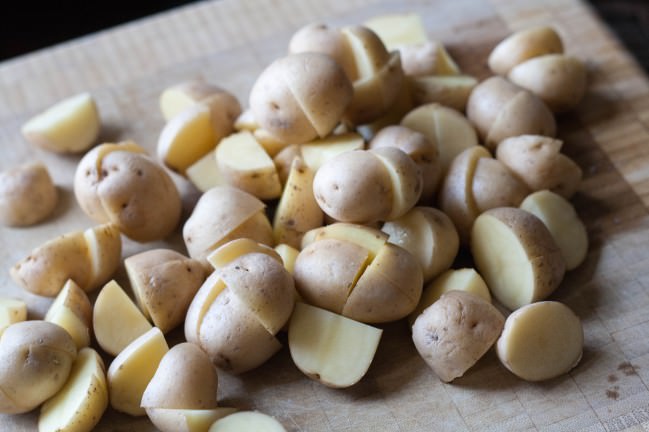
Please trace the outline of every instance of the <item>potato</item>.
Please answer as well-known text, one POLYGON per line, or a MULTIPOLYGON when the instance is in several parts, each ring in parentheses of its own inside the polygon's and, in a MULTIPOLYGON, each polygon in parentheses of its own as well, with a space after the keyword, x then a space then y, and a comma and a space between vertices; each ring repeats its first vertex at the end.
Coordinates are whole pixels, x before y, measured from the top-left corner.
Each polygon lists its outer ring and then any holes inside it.
POLYGON ((61 101, 32 118, 23 125, 21 130, 24 137, 27 141, 46 150, 58 153, 79 153, 88 149, 97 139, 100 131, 101 123, 95 99, 88 93, 82 93, 61 101))
POLYGON ((559 248, 554 241, 551 234, 540 219, 528 212, 516 208, 506 207, 488 210, 476 219, 471 234, 471 249, 476 267, 485 280, 493 296, 506 307, 513 310, 536 301, 542 300, 548 296, 559 286, 565 271, 565 264, 559 248))
POLYGON ((517 65, 529 59, 547 54, 558 53, 563 53, 563 44, 560 37, 553 28, 546 26, 542 26, 525 29, 517 32, 511 35, 499 43, 491 52, 488 59, 488 66, 495 73, 501 75, 507 75, 510 70, 517 65))
POLYGON ((92 324, 92 305, 85 292, 72 280, 68 280, 65 284, 45 315, 44 320, 58 325, 66 330, 70 335, 74 341, 77 349, 79 350, 90 345, 90 331, 92 324))
POLYGON ((169 121, 181 112, 194 105, 201 104, 208 107, 212 115, 213 125, 218 135, 224 136, 232 132, 232 128, 235 121, 241 113, 241 108, 239 102, 232 94, 221 88, 199 80, 190 80, 172 86, 164 90, 160 96, 159 101, 160 109, 166 121, 169 121))
POLYGON ((171 348, 162 358, 153 377, 147 386, 141 401, 141 406, 146 409, 151 408, 186 409, 211 409, 217 407, 217 397, 218 378, 216 370, 203 350, 191 343, 181 343, 171 348))
POLYGON ((261 128, 258 128, 251 132, 253 133, 255 139, 263 149, 270 157, 274 156, 287 146, 287 143, 280 140, 275 137, 266 130, 261 128))
POLYGON ((528 381, 538 381, 550 379, 569 372, 573 368, 578 364, 582 356, 584 338, 582 326, 579 318, 566 306, 561 303, 552 301, 545 301, 524 306, 514 312, 507 318, 502 334, 497 342, 496 349, 499 359, 506 368, 519 377, 528 381))
POLYGON ((528 60, 514 67, 508 74, 508 79, 521 87, 531 91, 541 98, 553 112, 569 111, 577 106, 585 94, 587 82, 587 74, 585 66, 579 59, 561 54, 548 54, 528 60))
POLYGON ((96 299, 93 311, 93 328, 97 342, 102 349, 115 357, 134 340, 151 329, 151 325, 129 297, 115 281, 111 281, 103 287, 96 299))
POLYGON ((405 79, 400 90, 396 100, 383 115, 369 123, 356 126, 356 130, 367 142, 371 141, 376 134, 385 127, 398 124, 406 114, 414 108, 414 103, 411 94, 409 79, 405 79))
POLYGON ((275 211, 273 226, 274 239, 276 243, 284 243, 294 247, 299 247, 304 234, 309 230, 323 225, 323 212, 314 197, 313 186, 314 171, 305 164, 300 156, 294 158, 284 190, 275 211))
POLYGON ((36 162, 21 165, 7 170, 0 173, 0 223, 6 226, 30 226, 42 221, 50 216, 58 203, 58 192, 46 168, 42 163, 36 162))
POLYGON ((461 71, 441 43, 437 41, 429 41, 417 44, 402 45, 398 47, 401 57, 403 70, 406 76, 417 77, 430 75, 451 76, 458 75, 461 71))
POLYGON ((349 48, 347 40, 340 30, 321 23, 311 23, 298 30, 291 38, 289 42, 289 53, 293 54, 307 52, 319 52, 330 56, 341 66, 348 77, 357 77, 355 60, 353 54, 349 48))
POLYGON ((213 150, 187 168, 186 175, 192 184, 202 192, 205 192, 210 189, 217 186, 227 186, 228 183, 218 169, 214 150, 213 150))
POLYGON ((510 137, 527 134, 535 134, 553 137, 556 133, 556 123, 552 113, 542 100, 532 93, 513 84, 501 77, 495 76, 483 81, 474 88, 467 103, 467 117, 474 125, 488 148, 492 151, 503 140, 510 137))
POLYGON ((286 432, 286 429, 275 419, 267 415, 258 412, 250 411, 244 411, 232 414, 217 421, 210 427, 208 432, 255 432, 259 431, 270 432, 286 432))
POLYGON ((478 140, 476 132, 471 124, 463 115, 452 109, 436 104, 425 104, 411 111, 401 120, 401 125, 421 133, 438 148, 442 177, 446 173, 453 159, 460 153, 466 149, 478 145, 478 140))
POLYGON ((496 159, 490 158, 479 158, 476 164, 472 184, 472 194, 479 212, 482 212, 492 208, 511 206, 518 206, 530 192, 526 185, 515 176, 503 163, 496 159))
POLYGON ((547 189, 569 199, 578 189, 582 176, 582 170, 573 160, 560 152, 563 142, 559 140, 537 135, 523 135, 509 138, 500 143, 496 152, 496 156, 501 162, 533 191, 547 189))
POLYGON ((457 270, 449 269, 434 279, 425 286, 417 308, 408 316, 408 321, 411 327, 419 315, 429 306, 436 302, 445 293, 453 290, 469 292, 476 295, 491 303, 491 296, 488 288, 482 277, 472 268, 463 268, 457 270))
POLYGON ((119 353, 112 361, 107 373, 107 380, 110 398, 110 404, 113 409, 134 416, 141 416, 147 413, 140 405, 145 390, 155 373, 163 357, 169 350, 167 343, 161 330, 155 327, 134 340, 119 353))
POLYGON ((393 13, 373 17, 365 21, 364 25, 376 33, 389 51, 396 49, 402 46, 422 44, 428 41, 427 34, 420 15, 413 13, 393 13))
POLYGON ((63 387, 56 395, 44 403, 41 409, 38 421, 38 432, 56 432, 60 431, 81 432, 91 432, 100 420, 108 405, 108 393, 104 365, 98 354, 92 348, 83 348, 79 353, 74 363, 68 379, 63 387))
POLYGON ((384 128, 375 135, 369 143, 368 149, 374 149, 384 147, 394 147, 398 148, 407 154, 418 166, 422 174, 422 190, 420 201, 425 202, 430 202, 434 196, 441 176, 441 166, 439 158, 439 153, 436 144, 428 140, 426 136, 420 133, 403 126, 393 125, 384 128))
POLYGON ((337 222, 310 231, 306 233, 302 240, 301 249, 303 249, 315 241, 327 239, 333 239, 345 241, 358 245, 368 250, 370 258, 375 257, 380 249, 388 241, 389 235, 372 227, 347 223, 343 223, 337 222))
POLYGON ((255 119, 252 111, 249 107, 241 112, 235 121, 234 126, 235 131, 248 131, 253 132, 260 127, 255 119))
POLYGON ((209 268, 206 258, 208 254, 223 244, 237 238, 246 237, 261 243, 269 245, 273 244, 272 228, 264 212, 265 205, 255 197, 241 190, 227 186, 213 188, 204 193, 197 203, 191 215, 187 220, 183 228, 183 238, 190 257, 200 261, 209 268))
POLYGON ((5 329, 12 324, 24 321, 27 319, 27 307, 24 301, 16 299, 4 297, 0 297, 0 337, 5 329))
POLYGON ((225 137, 218 145, 215 151, 215 156, 218 170, 227 183, 249 193, 258 198, 266 200, 277 198, 281 195, 282 188, 275 165, 272 160, 250 132, 244 131, 225 137))
POLYGON ((298 255, 299 254, 299 250, 288 245, 284 244, 278 244, 275 248, 275 250, 281 258, 285 268, 292 276, 294 273, 294 265, 298 255))
POLYGON ((324 137, 334 129, 351 100, 354 91, 350 82, 342 68, 330 57, 319 53, 308 52, 289 55, 274 62, 264 70, 253 85, 250 95, 250 106, 259 125, 277 139, 289 143, 305 143, 317 137, 324 137))
POLYGON ((440 210, 430 207, 415 207, 400 218, 387 222, 382 226, 381 230, 389 235, 389 241, 403 248, 412 254, 418 261, 422 268, 424 281, 430 280, 449 268, 455 259, 459 248, 459 236, 450 218, 440 210))
POLYGON ((236 412, 235 408, 218 407, 211 409, 198 410, 194 409, 174 409, 152 408, 147 408, 147 414, 152 423, 162 432, 207 432, 212 424, 219 420, 236 412))
POLYGON ((110 221, 116 224, 122 233, 135 241, 146 242, 165 238, 178 226, 181 214, 181 202, 179 193, 170 177, 163 169, 144 154, 142 149, 133 142, 126 142, 118 144, 103 144, 86 153, 77 166, 74 181, 74 192, 80 207, 92 219, 101 223, 110 221))
POLYGON ((22 413, 32 410, 51 397, 63 387, 69 375, 74 361, 77 356, 77 351, 74 342, 65 330, 54 324, 43 321, 26 321, 13 324, 6 328, 0 339, 0 412, 11 414, 22 413))
POLYGON ((49 241, 33 250, 27 257, 20 261, 11 268, 10 273, 14 281, 26 290, 38 295, 54 297, 60 292, 66 282, 71 279, 85 291, 89 292, 101 286, 118 268, 121 256, 121 239, 117 226, 109 223, 80 231, 74 232, 63 235, 49 241))
POLYGON ((323 309, 298 302, 290 321, 288 334, 291 357, 298 368, 309 377, 329 387, 338 388, 348 387, 358 382, 366 373, 373 359, 382 334, 382 330, 350 319, 323 309))
POLYGON ((572 205, 564 198, 550 191, 544 190, 531 194, 521 203, 520 208, 535 215, 545 224, 562 253, 566 266, 566 270, 573 270, 585 260, 588 249, 588 237, 586 229, 572 205))
POLYGON ((416 320, 412 328, 412 338, 417 350, 422 357, 442 381, 449 382, 464 375, 489 349, 497 340, 504 326, 505 318, 492 304, 481 297, 464 291, 450 291, 442 295, 440 299, 427 308, 423 312, 416 320))
POLYGON ((266 245, 258 243, 248 238, 240 238, 228 242, 213 251, 207 258, 214 270, 219 270, 241 256, 250 253, 260 253, 265 254, 281 263, 281 257, 274 249, 266 245))
POLYGON ((405 153, 395 148, 385 147, 366 151, 356 151, 343 153, 328 161, 315 174, 313 186, 316 201, 325 213, 337 220, 345 222, 366 223, 397 218, 413 207, 420 197, 422 188, 422 177, 418 167, 405 153), (362 172, 362 176, 357 175, 362 172))
POLYGON ((428 75, 422 76, 410 77, 409 81, 410 89, 415 105, 422 105, 432 103, 438 103, 461 112, 465 111, 466 105, 471 92, 478 82, 474 77, 466 75, 428 75))

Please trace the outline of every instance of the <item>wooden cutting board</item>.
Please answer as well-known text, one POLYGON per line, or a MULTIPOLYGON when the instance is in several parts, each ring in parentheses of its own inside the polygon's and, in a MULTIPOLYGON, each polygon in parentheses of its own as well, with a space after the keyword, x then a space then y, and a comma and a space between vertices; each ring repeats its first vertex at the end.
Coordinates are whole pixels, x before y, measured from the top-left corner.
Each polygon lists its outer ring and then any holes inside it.
MULTIPOLYGON (((553 298, 565 302, 584 320, 585 350, 581 364, 568 375, 544 383, 530 384, 513 377, 490 352, 467 375, 451 384, 442 384, 415 352, 405 323, 387 324, 378 353, 365 379, 349 389, 333 390, 307 379, 293 366, 286 348, 256 371, 237 377, 221 374, 220 400, 223 406, 257 409, 276 416, 289 431, 379 431, 490 430, 640 431, 649 426, 649 184, 649 81, 588 7, 577 0, 455 1, 427 0, 226 0, 195 4, 0 64, 0 170, 28 160, 43 160, 48 166, 63 196, 55 215, 46 223, 27 229, 1 229, 0 238, 0 294, 26 299, 33 317, 41 316, 51 301, 22 292, 9 278, 8 268, 42 242, 57 235, 93 225, 76 204, 72 191, 72 178, 78 157, 52 155, 28 145, 20 136, 19 127, 29 117, 62 98, 85 90, 95 94, 104 120, 103 142, 131 138, 153 151, 163 123, 156 100, 164 87, 187 78, 201 77, 233 91, 243 102, 257 74, 273 59, 285 53, 289 36, 300 26, 316 20, 336 24, 359 23, 372 16, 388 12, 409 11, 421 13, 430 36, 443 41, 464 70, 481 78, 489 75, 484 62, 491 48, 510 31, 538 24, 553 24, 564 38, 568 52, 588 61, 591 87, 579 110, 559 118, 560 135, 565 141, 565 151, 583 167, 585 178, 574 202, 589 231, 592 245, 585 264, 569 274, 553 298)), ((144 418, 133 418, 108 410, 97 431, 147 431, 156 429, 144 418)), ((34 431, 37 413, 0 417, 1 431, 34 431)), ((154 246, 168 245, 184 250, 178 233, 167 242, 144 246, 126 241, 124 256, 154 246)), ((177 178, 189 209, 198 194, 177 178)), ((116 279, 124 280, 122 269, 116 279)))

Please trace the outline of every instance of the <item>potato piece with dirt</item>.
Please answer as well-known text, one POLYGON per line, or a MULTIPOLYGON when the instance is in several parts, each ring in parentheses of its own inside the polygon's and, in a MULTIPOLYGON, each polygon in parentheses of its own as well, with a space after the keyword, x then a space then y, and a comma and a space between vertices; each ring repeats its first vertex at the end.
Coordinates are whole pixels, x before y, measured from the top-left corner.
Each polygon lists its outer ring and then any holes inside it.
POLYGON ((24 413, 35 408, 58 392, 64 385, 72 368, 73 363, 77 356, 77 351, 74 341, 66 331, 57 325, 43 321, 25 321, 13 324, 6 328, 0 339, 0 412, 8 414, 24 413))
POLYGON ((287 143, 305 143, 315 138, 327 136, 338 123, 352 99, 354 90, 343 69, 330 57, 322 53, 307 52, 290 55, 277 60, 270 65, 259 75, 250 92, 250 106, 259 125, 277 139, 287 143))
POLYGON ((542 190, 529 195, 521 204, 520 208, 537 216, 547 227, 560 249, 566 264, 566 270, 572 270, 579 266, 585 259, 588 251, 588 237, 586 229, 571 203, 561 196, 547 190, 542 190))
POLYGON ((100 223, 114 222, 126 236, 138 242, 146 242, 162 239, 170 235, 180 222, 181 212, 181 199, 175 184, 165 170, 144 154, 144 150, 132 141, 115 144, 103 144, 86 153, 77 166, 74 181, 74 190, 77 201, 88 217, 100 223))
POLYGON ((73 339, 78 350, 90 345, 90 339, 92 324, 92 305, 86 293, 72 280, 68 280, 45 315, 44 320, 58 325, 66 330, 73 339))
POLYGON ((495 73, 501 75, 507 75, 512 68, 521 63, 532 58, 548 54, 563 53, 563 44, 561 39, 557 32, 551 27, 547 26, 540 26, 526 29, 516 32, 501 41, 491 52, 488 59, 488 66, 495 73))
POLYGON ((3 171, 0 175, 0 224, 7 226, 22 227, 36 224, 48 218, 53 212, 58 202, 58 192, 46 168, 42 163, 35 162, 25 164, 3 171))
POLYGON ((506 207, 489 210, 480 215, 474 223, 471 235, 471 250, 476 267, 485 280, 493 296, 508 309, 515 310, 523 306, 546 298, 558 287, 565 273, 565 265, 563 257, 551 234, 541 220, 532 214, 517 208, 506 207))
POLYGON ((553 301, 544 301, 524 306, 514 312, 507 318, 502 334, 499 339, 496 346, 497 355, 504 366, 517 376, 528 381, 538 381, 547 380, 567 373, 578 364, 582 356, 584 340, 583 328, 579 317, 569 308, 561 303, 553 301))
POLYGON ((477 295, 461 291, 451 291, 444 294, 439 300, 423 311, 416 320, 412 328, 412 338, 417 350, 424 360, 433 370, 442 381, 449 382, 464 375, 491 347, 496 341, 500 335, 506 318, 489 302, 477 295))

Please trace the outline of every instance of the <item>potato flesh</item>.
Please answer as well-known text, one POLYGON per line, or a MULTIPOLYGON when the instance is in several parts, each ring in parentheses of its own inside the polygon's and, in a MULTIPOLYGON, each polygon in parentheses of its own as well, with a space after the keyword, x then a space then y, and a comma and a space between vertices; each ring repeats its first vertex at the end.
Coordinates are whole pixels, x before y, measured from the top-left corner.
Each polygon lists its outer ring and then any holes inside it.
POLYGON ((438 76, 434 75, 430 76, 410 77, 411 92, 417 105, 432 103, 436 103, 464 112, 470 93, 477 84, 477 80, 473 77, 465 75, 444 75, 438 76))
POLYGON ((92 323, 92 306, 85 292, 72 280, 68 280, 50 307, 44 318, 45 321, 49 321, 62 327, 68 332, 74 341, 78 350, 82 348, 90 345, 90 326, 92 323))
POLYGON ((304 144, 300 146, 301 155, 307 165, 315 172, 328 160, 343 152, 363 149, 364 145, 363 138, 359 135, 351 132, 339 135, 333 135, 304 144))
POLYGON ((86 292, 107 282, 120 265, 122 248, 121 238, 119 229, 117 225, 111 223, 107 223, 89 229, 84 232, 84 237, 86 241, 91 264, 91 282, 86 292))
POLYGON ((239 257, 249 253, 263 253, 279 261, 282 258, 270 247, 256 242, 247 238, 238 238, 240 239, 233 240, 221 246, 215 250, 208 256, 208 260, 215 270, 222 268, 239 257))
POLYGON ((217 421, 210 427, 208 432, 257 432, 261 431, 268 432, 286 432, 283 426, 275 419, 267 415, 257 412, 248 411, 231 414, 217 421))
POLYGON ((16 166, 0 173, 0 223, 7 226, 30 226, 44 220, 50 216, 57 206, 59 193, 51 178, 47 169, 43 163, 33 162, 16 166))
POLYGON ((282 260, 282 262, 286 270, 292 275, 294 274, 294 270, 295 262, 300 251, 292 246, 285 244, 278 244, 275 248, 275 250, 282 260))
POLYGON ((193 409, 176 409, 154 408, 148 408, 146 412, 149 418, 155 426, 163 432, 207 432, 212 424, 216 421, 237 411, 235 408, 217 407, 218 408, 201 410, 193 409))
POLYGON ((391 210, 387 217, 388 220, 395 219, 403 215, 415 205, 420 198, 423 184, 422 175, 418 167, 412 159, 401 150, 393 147, 384 147, 370 150, 379 158, 385 167, 391 179, 393 189, 391 210))
POLYGON ((301 303, 297 303, 289 325, 289 349, 296 366, 308 376, 328 386, 336 388, 348 387, 359 381, 366 373, 373 359, 382 334, 382 330, 360 323, 328 311, 301 303))
POLYGON ((224 290, 226 286, 218 273, 213 272, 207 279, 196 294, 188 310, 185 321, 185 336, 188 342, 199 344, 200 336, 200 328, 204 318, 209 309, 219 294, 224 290))
POLYGON ((582 356, 583 342, 583 330, 579 318, 566 306, 558 302, 546 301, 536 303, 520 308, 507 318, 503 332, 497 343, 497 354, 504 366, 519 377, 529 381, 539 381, 553 378, 569 371, 576 366, 582 356))
POLYGON ((188 167, 186 171, 187 178, 202 192, 205 192, 211 188, 217 186, 224 186, 228 184, 227 182, 218 169, 215 156, 215 150, 211 151, 188 167))
POLYGON ((403 45, 415 45, 427 42, 428 38, 420 16, 413 13, 406 13, 402 14, 390 14, 377 16, 365 21, 364 25, 374 31, 379 37, 385 45, 388 51, 392 51, 403 45))
POLYGON ((0 297, 0 336, 9 325, 26 320, 27 318, 27 309, 25 301, 10 298, 0 297))
POLYGON ((373 258, 388 240, 388 235, 381 231, 366 226, 339 222, 312 230, 302 239, 301 248, 303 249, 315 241, 327 239, 332 239, 350 242, 366 249, 370 252, 370 259, 374 259, 373 258))

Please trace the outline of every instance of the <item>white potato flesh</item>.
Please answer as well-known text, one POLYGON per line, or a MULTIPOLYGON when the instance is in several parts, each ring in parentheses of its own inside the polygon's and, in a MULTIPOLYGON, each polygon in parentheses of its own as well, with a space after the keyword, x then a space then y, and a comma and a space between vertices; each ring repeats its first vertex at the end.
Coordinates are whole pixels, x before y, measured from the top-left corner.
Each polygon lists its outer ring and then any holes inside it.
POLYGON ((365 21, 364 25, 374 31, 379 37, 385 45, 388 51, 392 51, 403 45, 411 45, 422 44, 428 41, 428 38, 420 16, 414 13, 397 13, 377 16, 365 21))
POLYGON ((339 154, 348 151, 359 150, 364 148, 364 142, 362 137, 356 133, 351 132, 338 135, 333 135, 323 138, 315 140, 300 146, 301 155, 305 162, 313 171, 317 171, 325 162, 339 154))
POLYGON ((216 186, 223 186, 228 184, 221 174, 216 163, 215 153, 214 149, 187 168, 186 173, 187 178, 202 192, 204 192, 216 186))
POLYGON ((115 224, 111 223, 107 223, 88 229, 83 233, 91 263, 91 280, 88 290, 93 289, 106 283, 119 266, 121 261, 122 244, 119 227, 115 224))
POLYGON ((281 258, 274 249, 266 245, 261 244, 247 238, 241 238, 230 241, 221 246, 208 255, 207 260, 212 265, 215 270, 222 268, 235 259, 243 255, 251 253, 263 253, 281 262, 281 258))
POLYGON ((27 320, 27 310, 26 303, 21 300, 3 297, 0 297, 0 335, 11 324, 27 320))
POLYGON ((252 132, 260 127, 256 121, 253 114, 252 110, 249 108, 241 112, 237 118, 234 123, 234 130, 241 131, 246 130, 252 132))
POLYGON ((64 100, 56 104, 42 113, 34 117, 22 126, 22 133, 29 142, 51 151, 62 153, 76 153, 88 149, 96 140, 100 130, 101 122, 94 98, 88 93, 82 93, 64 100))
POLYGON ((292 246, 285 244, 279 244, 274 248, 277 253, 281 258, 284 266, 287 271, 293 276, 295 261, 300 251, 292 246))
POLYGON ((44 320, 58 325, 66 330, 73 339, 78 350, 82 348, 90 345, 90 328, 92 316, 92 306, 86 294, 74 281, 68 280, 50 307, 44 318, 44 320))
POLYGON ((111 281, 103 287, 95 302, 93 313, 93 328, 97 342, 102 349, 111 355, 116 356, 133 341, 143 334, 150 330, 152 326, 135 304, 115 281, 111 281))
POLYGON ((290 321, 288 335, 290 353, 297 367, 308 376, 330 387, 339 388, 348 387, 358 382, 366 373, 373 359, 382 334, 382 330, 350 319, 334 313, 302 303, 297 303, 290 321))
POLYGON ((546 190, 531 193, 521 204, 520 208, 537 216, 547 227, 560 249, 566 264, 566 270, 571 270, 579 266, 585 259, 588 249, 588 237, 586 229, 576 212, 572 204, 559 194, 546 190))
POLYGON ((210 427, 208 432, 286 432, 286 429, 274 418, 262 413, 253 411, 241 411, 227 416, 217 421, 210 427))
POLYGON ((223 407, 218 407, 213 409, 176 409, 154 408, 147 408, 146 412, 149 418, 155 426, 163 432, 207 432, 212 424, 223 417, 233 414, 237 411, 235 408, 223 407))
POLYGON ((163 334, 159 328, 155 327, 133 341, 112 361, 107 373, 108 386, 111 406, 116 410, 134 416, 145 415, 145 410, 140 407, 142 396, 151 379, 152 379, 163 356, 168 352, 169 348, 163 334))
POLYGON ((220 293, 225 289, 226 285, 217 272, 213 272, 206 280, 198 291, 188 309, 185 321, 184 331, 187 341, 192 343, 199 344, 200 330, 204 317, 220 293))
POLYGON ((370 254, 370 260, 374 258, 379 251, 388 240, 389 235, 379 230, 362 225, 339 222, 309 231, 303 238, 301 245, 301 249, 303 249, 313 242, 326 239, 334 239, 349 242, 362 247, 368 250, 370 254))
POLYGON ((42 405, 38 422, 38 432, 90 432, 99 421, 108 405, 108 392, 103 362, 97 353, 90 348, 84 348, 79 352, 66 383, 58 393, 42 405))
POLYGON ((583 346, 583 329, 580 320, 571 309, 561 303, 552 301, 533 303, 523 307, 512 313, 506 320, 504 329, 496 345, 497 355, 505 367, 520 378, 530 381, 539 381, 553 378, 568 372, 577 365, 582 356, 583 346))

